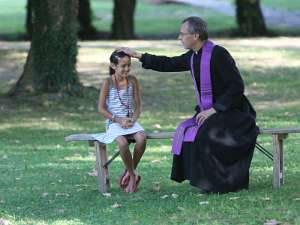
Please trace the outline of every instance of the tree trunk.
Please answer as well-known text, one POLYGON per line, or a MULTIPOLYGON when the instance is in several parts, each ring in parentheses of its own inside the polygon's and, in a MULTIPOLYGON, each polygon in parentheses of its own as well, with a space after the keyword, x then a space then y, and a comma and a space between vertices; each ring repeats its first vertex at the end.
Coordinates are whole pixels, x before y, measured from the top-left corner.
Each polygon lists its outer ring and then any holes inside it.
POLYGON ((136 2, 136 0, 114 0, 113 18, 112 29, 112 38, 117 39, 131 39, 135 38, 134 25, 134 14, 136 2))
POLYGON ((59 93, 63 92, 74 93, 80 91, 80 86, 78 76, 76 72, 77 40, 77 20, 78 0, 32 0, 32 40, 31 45, 24 69, 23 73, 16 84, 10 92, 11 95, 15 95, 27 92, 31 93, 50 92, 59 93))
POLYGON ((97 34, 97 30, 96 29, 92 24, 92 14, 90 4, 90 0, 79 0, 79 1, 78 20, 80 25, 79 36, 81 38, 85 39, 93 37, 97 34))
POLYGON ((27 4, 26 9, 27 7, 26 14, 26 20, 25 27, 27 36, 31 39, 32 33, 32 13, 31 6, 32 8, 31 4, 32 0, 27 0, 27 4))
MULTIPOLYGON (((78 15, 78 19, 80 27, 79 32, 79 34, 78 32, 80 38, 85 39, 94 38, 97 34, 97 32, 96 28, 92 25, 92 13, 90 5, 90 0, 79 0, 78 15)), ((28 36, 31 40, 32 32, 32 18, 31 5, 32 0, 27 0, 27 4, 26 9, 27 7, 26 20, 26 25, 25 23, 27 37, 28 36)))
POLYGON ((246 36, 256 36, 265 35, 267 34, 267 30, 263 15, 260 6, 260 0, 236 0, 236 17, 239 28, 239 31, 241 35, 246 36))

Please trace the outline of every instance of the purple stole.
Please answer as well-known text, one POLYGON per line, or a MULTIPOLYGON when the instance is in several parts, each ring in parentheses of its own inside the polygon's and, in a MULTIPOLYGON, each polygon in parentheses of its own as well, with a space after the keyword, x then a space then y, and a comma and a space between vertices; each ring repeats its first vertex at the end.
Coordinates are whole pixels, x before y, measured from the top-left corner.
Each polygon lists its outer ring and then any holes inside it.
MULTIPOLYGON (((209 39, 203 43, 202 51, 200 69, 200 97, 197 85, 194 72, 194 65, 193 61, 194 57, 194 52, 190 59, 190 64, 192 77, 194 82, 194 90, 197 103, 201 111, 203 111, 212 108, 212 90, 211 79, 210 62, 213 49, 215 45, 209 39)), ((189 119, 182 122, 177 128, 175 133, 173 137, 172 150, 173 155, 180 155, 183 142, 192 142, 194 141, 198 131, 202 124, 196 124, 196 117, 194 117, 189 119)))

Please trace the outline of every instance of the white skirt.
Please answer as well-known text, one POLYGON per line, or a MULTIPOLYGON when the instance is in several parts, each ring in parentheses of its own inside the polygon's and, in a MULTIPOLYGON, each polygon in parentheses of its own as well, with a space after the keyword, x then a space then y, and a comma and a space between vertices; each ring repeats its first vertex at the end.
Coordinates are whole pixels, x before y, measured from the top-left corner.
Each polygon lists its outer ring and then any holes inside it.
POLYGON ((133 126, 129 128, 123 128, 117 123, 113 123, 109 124, 108 129, 107 127, 106 133, 93 134, 92 136, 98 141, 102 143, 108 144, 113 142, 118 136, 122 136, 126 135, 133 134, 140 131, 144 131, 143 127, 137 122, 135 122, 133 126))

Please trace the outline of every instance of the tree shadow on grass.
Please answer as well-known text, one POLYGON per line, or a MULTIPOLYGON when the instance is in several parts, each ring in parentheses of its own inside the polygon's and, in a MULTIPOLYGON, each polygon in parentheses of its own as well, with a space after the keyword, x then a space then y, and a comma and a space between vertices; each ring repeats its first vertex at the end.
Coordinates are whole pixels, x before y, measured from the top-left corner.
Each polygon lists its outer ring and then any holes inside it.
MULTIPOLYGON (((232 201, 230 197, 241 199, 233 203, 238 207, 245 207, 256 202, 269 201, 278 198, 271 191, 271 170, 265 170, 264 158, 255 156, 251 177, 250 190, 224 195, 202 195, 198 189, 192 187, 186 182, 178 184, 169 180, 172 157, 167 149, 170 142, 166 141, 150 142, 147 150, 140 164, 140 173, 142 177, 142 182, 137 193, 132 195, 124 194, 115 183, 124 166, 119 158, 110 166, 110 173, 112 185, 112 197, 104 197, 97 192, 97 178, 86 175, 94 166, 95 158, 85 142, 75 143, 65 143, 62 138, 63 134, 68 130, 61 129, 55 130, 36 128, 10 128, 6 130, 7 137, 5 142, 1 142, 1 151, 6 157, 0 158, 1 165, 0 170, 2 183, 1 187, 2 215, 13 216, 15 221, 33 223, 43 222, 50 223, 61 221, 72 223, 95 224, 105 224, 112 223, 117 224, 121 221, 131 221, 136 219, 136 214, 140 213, 139 219, 153 222, 162 219, 156 214, 172 215, 172 211, 181 207, 192 213, 199 213, 199 203, 207 204, 217 210, 221 210, 232 201), (16 144, 13 133, 23 134, 16 144), (155 219, 148 219, 149 216, 155 219)), ((281 189, 283 193, 295 193, 300 184, 297 180, 299 173, 288 170, 286 174, 288 178, 285 187, 281 189)), ((210 215, 212 211, 205 211, 202 206, 202 217, 210 215)), ((280 199, 281 204, 288 204, 289 199, 280 199)), ((287 154, 296 154, 296 152, 287 152, 287 154)), ((178 214, 183 213, 179 209, 178 214)), ((294 208, 293 203, 290 209, 294 208)))

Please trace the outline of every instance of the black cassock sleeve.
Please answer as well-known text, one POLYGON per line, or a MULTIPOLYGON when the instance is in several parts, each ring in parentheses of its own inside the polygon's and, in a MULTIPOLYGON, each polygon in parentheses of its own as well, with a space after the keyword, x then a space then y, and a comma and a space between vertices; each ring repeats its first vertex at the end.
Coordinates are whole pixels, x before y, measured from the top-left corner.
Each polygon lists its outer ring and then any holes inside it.
POLYGON ((151 69, 156 71, 165 72, 177 72, 190 70, 189 62, 189 58, 190 52, 185 53, 179 56, 171 57, 163 56, 159 56, 148 54, 149 53, 142 54, 142 58, 140 60, 142 63, 142 67, 146 69, 151 69))
POLYGON ((214 102, 213 107, 216 111, 226 111, 240 106, 244 91, 244 84, 238 69, 236 65, 234 60, 226 49, 222 47, 218 47, 215 55, 213 63, 215 71, 215 82, 219 89, 217 92, 219 92, 216 97, 214 102))

